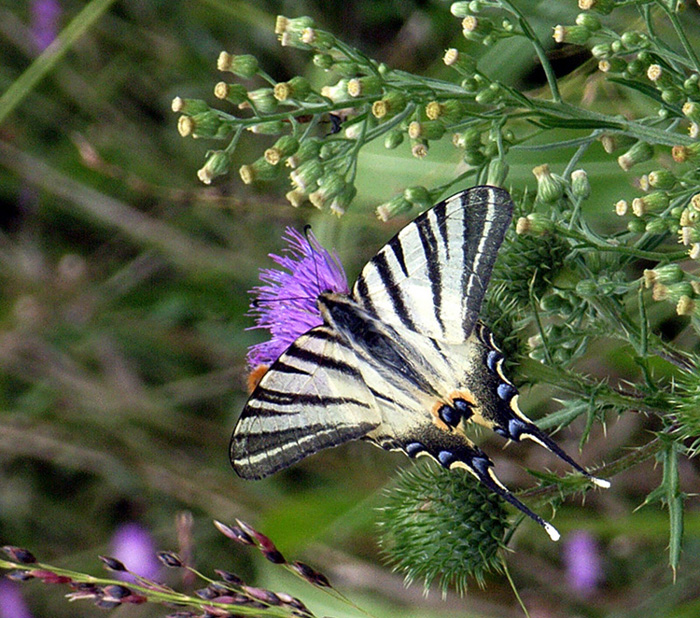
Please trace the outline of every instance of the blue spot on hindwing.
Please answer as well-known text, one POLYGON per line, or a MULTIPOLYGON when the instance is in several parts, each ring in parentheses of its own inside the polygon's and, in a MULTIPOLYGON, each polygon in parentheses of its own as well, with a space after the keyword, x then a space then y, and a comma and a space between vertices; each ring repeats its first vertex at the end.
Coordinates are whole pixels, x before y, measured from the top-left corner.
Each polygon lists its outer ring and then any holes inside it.
POLYGON ((497 388, 497 393, 500 399, 507 402, 511 400, 517 393, 517 389, 513 385, 506 383, 501 383, 497 388))

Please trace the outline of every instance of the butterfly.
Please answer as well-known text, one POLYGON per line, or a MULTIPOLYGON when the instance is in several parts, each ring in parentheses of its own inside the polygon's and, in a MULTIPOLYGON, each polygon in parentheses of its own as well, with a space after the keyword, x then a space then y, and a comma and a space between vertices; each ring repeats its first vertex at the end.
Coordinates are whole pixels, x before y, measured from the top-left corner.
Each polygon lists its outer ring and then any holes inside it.
POLYGON ((320 450, 360 438, 386 449, 402 451, 410 457, 429 456, 448 469, 465 468, 487 487, 542 526, 554 541, 560 537, 556 529, 515 497, 495 476, 490 458, 465 435, 470 423, 481 425, 510 440, 532 439, 558 456, 599 486, 609 486, 609 482, 591 476, 518 409, 518 390, 503 373, 504 358, 488 328, 478 318, 498 252, 512 219, 513 203, 507 190, 491 186, 477 186, 456 194, 432 207, 402 229, 366 264, 349 294, 322 292, 315 301, 324 323, 299 336, 267 370, 248 400, 234 430, 230 445, 230 458, 236 474, 247 479, 261 479, 320 450))

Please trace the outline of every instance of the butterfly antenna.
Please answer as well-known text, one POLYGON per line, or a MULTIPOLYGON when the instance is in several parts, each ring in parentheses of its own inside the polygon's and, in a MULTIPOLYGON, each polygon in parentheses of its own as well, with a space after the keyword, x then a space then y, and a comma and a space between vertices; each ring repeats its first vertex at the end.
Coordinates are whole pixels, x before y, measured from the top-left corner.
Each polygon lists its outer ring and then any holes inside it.
POLYGON ((321 293, 321 289, 320 278, 318 270, 318 262, 316 258, 317 253, 312 243, 309 235, 312 228, 310 224, 304 225, 304 235, 306 239, 310 249, 313 259, 317 288, 321 293))
POLYGON ((518 439, 525 437, 539 444, 560 458, 589 479, 594 484, 602 488, 610 488, 610 483, 608 480, 595 477, 592 475, 576 462, 565 452, 544 432, 532 423, 526 422, 516 419, 510 423, 518 423, 519 427, 516 430, 518 435, 518 439))
POLYGON ((456 461, 453 466, 465 467, 478 478, 481 483, 544 528, 552 541, 558 541, 561 535, 554 526, 535 513, 513 495, 497 478, 491 469, 493 464, 489 459, 484 456, 474 456, 468 462, 456 461))

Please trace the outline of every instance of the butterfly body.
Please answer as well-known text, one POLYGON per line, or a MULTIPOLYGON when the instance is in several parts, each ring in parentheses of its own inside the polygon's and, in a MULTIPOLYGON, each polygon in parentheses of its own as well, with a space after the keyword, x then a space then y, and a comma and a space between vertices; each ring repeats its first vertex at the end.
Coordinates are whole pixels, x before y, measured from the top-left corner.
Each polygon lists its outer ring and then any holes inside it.
POLYGON ((364 439, 389 450, 401 450, 411 457, 428 455, 447 468, 464 467, 495 492, 544 526, 554 539, 559 534, 512 495, 495 477, 489 457, 466 436, 469 423, 478 423, 511 440, 529 436, 587 474, 519 411, 517 390, 502 372, 503 357, 486 326, 477 319, 496 256, 512 216, 513 205, 507 192, 495 187, 475 187, 441 202, 404 228, 365 266, 350 294, 322 292, 316 301, 323 323, 298 338, 267 371, 250 397, 232 436, 230 455, 235 471, 244 478, 261 478, 319 450, 355 439, 364 439))

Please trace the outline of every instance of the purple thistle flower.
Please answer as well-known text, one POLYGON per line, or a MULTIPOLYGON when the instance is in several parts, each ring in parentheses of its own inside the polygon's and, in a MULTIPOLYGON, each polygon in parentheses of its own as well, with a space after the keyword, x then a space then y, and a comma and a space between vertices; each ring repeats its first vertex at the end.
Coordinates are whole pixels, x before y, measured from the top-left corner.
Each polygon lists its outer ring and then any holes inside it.
POLYGON ((33 0, 31 7, 31 31, 36 45, 39 51, 44 51, 53 41, 57 37, 59 16, 61 15, 61 8, 58 0, 33 0))
POLYGON ((569 535, 563 549, 563 556, 568 584, 571 589, 585 596, 594 592, 602 575, 602 566, 597 543, 591 534, 583 530, 579 530, 569 535))
POLYGON ((19 586, 13 582, 5 579, 0 579, 0 618, 33 618, 25 602, 22 597, 19 586))
POLYGON ((256 323, 253 328, 269 329, 271 340, 250 346, 247 359, 252 370, 262 365, 269 366, 302 334, 323 323, 316 301, 319 295, 326 291, 345 294, 349 293, 346 275, 336 252, 329 252, 323 248, 311 231, 305 236, 294 229, 287 227, 284 237, 288 244, 283 256, 269 254, 272 259, 287 272, 277 269, 260 269, 260 280, 265 284, 252 289, 251 315, 255 317, 256 323))
MULTIPOLYGON (((130 571, 147 579, 155 579, 160 568, 155 556, 156 552, 153 539, 147 530, 137 523, 126 523, 117 528, 112 539, 112 554, 114 558, 125 564, 130 571)), ((118 571, 117 576, 121 579, 128 581, 133 581, 133 575, 118 571)))

